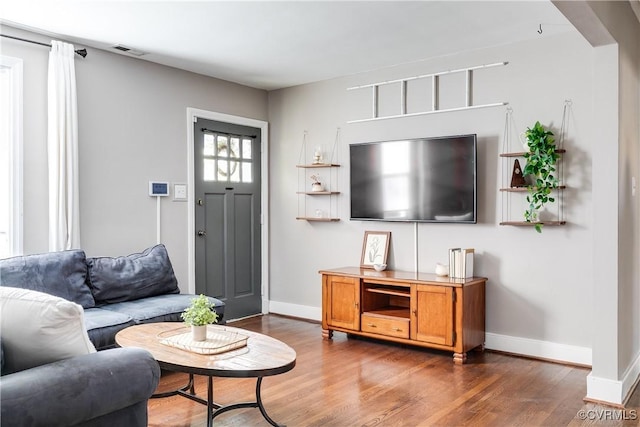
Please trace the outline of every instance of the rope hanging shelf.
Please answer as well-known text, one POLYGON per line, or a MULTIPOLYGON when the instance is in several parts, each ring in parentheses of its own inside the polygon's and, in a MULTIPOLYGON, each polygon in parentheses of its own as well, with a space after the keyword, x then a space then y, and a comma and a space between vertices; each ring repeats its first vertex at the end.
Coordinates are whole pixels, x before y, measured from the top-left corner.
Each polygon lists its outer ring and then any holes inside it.
POLYGON ((507 105, 507 102, 499 102, 477 105, 473 105, 473 72, 476 70, 501 66, 506 66, 509 62, 497 62, 499 63, 488 64, 421 75, 399 79, 385 81, 357 86, 347 88, 347 91, 365 89, 370 89, 372 93, 372 117, 368 118, 348 121, 349 124, 397 118, 467 110, 494 107, 507 105), (440 90, 438 77, 455 73, 465 73, 465 105, 460 107, 440 109, 439 104, 440 90), (431 98, 431 110, 415 112, 407 112, 407 82, 426 78, 431 78, 431 85, 432 89, 431 98), (382 116, 379 115, 379 87, 391 84, 399 84, 400 88, 400 113, 392 115, 382 116))
MULTIPOLYGON (((522 187, 511 187, 508 183, 511 176, 511 163, 506 160, 513 158, 523 157, 526 151, 513 151, 513 140, 517 138, 519 146, 526 148, 526 144, 516 132, 514 135, 514 129, 517 129, 513 116, 513 109, 509 106, 506 110, 504 134, 502 151, 499 155, 502 160, 502 181, 504 186, 498 190, 502 193, 502 219, 499 225, 516 226, 535 226, 539 225, 548 226, 561 226, 567 223, 564 217, 564 191, 567 187, 564 184, 564 160, 560 159, 558 163, 557 176, 560 183, 555 189, 558 193, 555 202, 555 219, 551 220, 537 221, 532 222, 524 221, 515 221, 511 219, 512 203, 508 193, 526 193, 530 190, 528 186, 522 187)), ((563 154, 568 151, 563 148, 568 126, 568 118, 572 104, 571 100, 564 100, 561 126, 555 152, 559 154, 563 154)))
POLYGON ((297 220, 301 220, 323 222, 335 222, 340 221, 337 202, 334 198, 342 193, 337 191, 338 185, 338 175, 337 168, 341 168, 337 160, 338 154, 338 148, 340 140, 340 128, 338 127, 333 145, 325 157, 322 152, 321 147, 317 147, 313 152, 313 161, 307 162, 308 156, 307 151, 308 141, 308 132, 304 130, 303 140, 298 163, 296 166, 298 169, 298 190, 296 193, 298 196, 298 211, 297 220), (325 187, 319 190, 315 190, 308 191, 305 184, 310 175, 319 176, 313 169, 325 169, 328 176, 321 180, 325 187), (307 203, 307 195, 317 199, 321 196, 326 196, 326 202, 319 205, 324 205, 325 209, 320 208, 316 210, 314 215, 309 215, 307 203))

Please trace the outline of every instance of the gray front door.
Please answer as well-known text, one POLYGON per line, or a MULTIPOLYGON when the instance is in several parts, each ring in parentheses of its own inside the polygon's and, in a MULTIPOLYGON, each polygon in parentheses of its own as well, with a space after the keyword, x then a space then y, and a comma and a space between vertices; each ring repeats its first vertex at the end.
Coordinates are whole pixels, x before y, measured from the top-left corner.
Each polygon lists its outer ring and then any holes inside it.
POLYGON ((229 320, 262 313, 261 294, 261 184, 261 133, 260 129, 198 118, 194 124, 195 204, 195 247, 196 291, 225 301, 225 319, 229 320))

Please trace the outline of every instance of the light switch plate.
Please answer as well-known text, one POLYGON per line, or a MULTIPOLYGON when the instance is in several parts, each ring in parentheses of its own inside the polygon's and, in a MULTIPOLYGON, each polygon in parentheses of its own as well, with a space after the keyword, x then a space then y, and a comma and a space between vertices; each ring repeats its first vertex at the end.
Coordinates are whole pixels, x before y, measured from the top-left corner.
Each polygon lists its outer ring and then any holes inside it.
POLYGON ((187 185, 185 184, 174 184, 174 200, 179 201, 186 201, 188 196, 187 195, 187 185))

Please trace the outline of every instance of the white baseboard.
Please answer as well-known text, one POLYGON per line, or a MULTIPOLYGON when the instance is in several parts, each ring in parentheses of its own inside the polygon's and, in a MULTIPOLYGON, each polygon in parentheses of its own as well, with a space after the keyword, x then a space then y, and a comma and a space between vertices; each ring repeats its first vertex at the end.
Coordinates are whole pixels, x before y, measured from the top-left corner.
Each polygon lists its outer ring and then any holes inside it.
POLYGON ((490 333, 486 333, 485 340, 485 347, 489 349, 539 358, 588 366, 592 364, 592 348, 575 346, 531 339, 490 333))
POLYGON ((609 403, 622 406, 633 391, 633 387, 640 377, 640 353, 626 370, 620 381, 595 376, 591 372, 587 378, 587 394, 586 398, 590 400, 609 403))
MULTIPOLYGON (((490 333, 486 333, 486 348, 501 351, 529 356, 572 363, 590 366, 592 362, 590 348, 580 347, 530 339, 490 333)), ((271 300, 269 303, 269 312, 318 321, 321 321, 321 308, 281 302, 271 300)))
POLYGON ((598 402, 606 402, 617 405, 621 405, 623 401, 622 382, 594 376, 592 371, 587 377, 587 395, 585 399, 598 402))
MULTIPOLYGON (((582 347, 492 333, 487 332, 485 338, 485 347, 489 349, 527 356, 588 366, 592 366, 592 348, 582 347)), ((633 387, 640 377, 640 354, 626 371, 621 381, 617 381, 596 377, 589 373, 587 379, 587 399, 619 405, 624 403, 629 394, 633 391, 633 387)), ((321 321, 321 308, 274 301, 268 301, 269 312, 284 315, 317 321, 321 321)))
POLYGON ((280 314, 295 317, 312 320, 319 321, 322 319, 321 308, 281 302, 271 300, 268 305, 270 313, 280 314))

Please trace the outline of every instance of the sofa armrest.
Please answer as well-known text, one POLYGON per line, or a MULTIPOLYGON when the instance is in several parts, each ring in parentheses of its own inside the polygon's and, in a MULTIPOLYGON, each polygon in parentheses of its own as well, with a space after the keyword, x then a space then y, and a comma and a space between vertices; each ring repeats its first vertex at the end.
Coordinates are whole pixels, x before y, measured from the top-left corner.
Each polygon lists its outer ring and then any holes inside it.
POLYGON ((138 402, 145 401, 154 393, 160 378, 160 370, 158 364, 149 352, 136 348, 116 348, 95 353, 78 356, 7 375, 0 378, 0 403, 2 424, 19 426, 30 425, 75 425, 131 406, 138 402))

